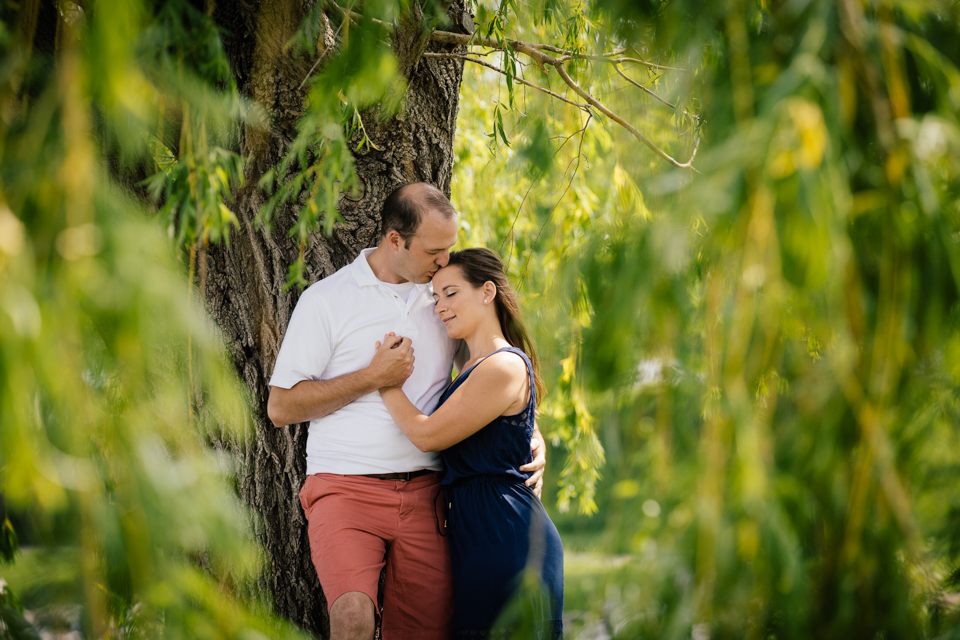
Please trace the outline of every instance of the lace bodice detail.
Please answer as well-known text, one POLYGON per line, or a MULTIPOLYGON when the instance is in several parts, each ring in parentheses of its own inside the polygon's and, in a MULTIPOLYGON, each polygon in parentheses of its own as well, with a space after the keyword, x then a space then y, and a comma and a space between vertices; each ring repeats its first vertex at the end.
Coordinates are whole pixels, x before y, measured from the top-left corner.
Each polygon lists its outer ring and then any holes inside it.
MULTIPOLYGON (((484 476, 488 479, 506 481, 524 481, 530 475, 519 471, 519 466, 532 461, 530 444, 535 424, 536 393, 531 362, 523 351, 514 347, 506 347, 491 353, 488 357, 503 351, 517 354, 524 360, 530 377, 530 398, 525 409, 516 415, 500 416, 471 436, 442 452, 447 471, 441 484, 449 485, 480 476, 484 476)), ((447 400, 485 358, 459 375, 441 396, 440 405, 447 400)))

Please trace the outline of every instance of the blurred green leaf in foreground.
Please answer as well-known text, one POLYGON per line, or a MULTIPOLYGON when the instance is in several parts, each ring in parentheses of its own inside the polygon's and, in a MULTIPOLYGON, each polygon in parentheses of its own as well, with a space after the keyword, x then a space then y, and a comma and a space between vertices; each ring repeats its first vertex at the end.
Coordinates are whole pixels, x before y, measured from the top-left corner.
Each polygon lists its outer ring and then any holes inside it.
MULTIPOLYGON (((260 553, 249 532, 248 518, 230 485, 231 462, 209 446, 228 431, 240 438, 250 422, 243 394, 230 371, 215 331, 189 292, 184 270, 161 226, 109 178, 107 164, 143 156, 144 140, 123 127, 151 115, 161 97, 136 66, 135 41, 148 19, 138 2, 113 2, 85 13, 77 4, 60 3, 70 18, 60 24, 85 30, 82 43, 74 32, 57 33, 57 63, 39 53, 32 57, 11 3, 0 6, 0 112, 0 490, 4 507, 3 561, 10 560, 17 546, 8 529, 7 510, 31 531, 32 546, 16 557, 13 569, 0 564, 0 574, 24 577, 23 604, 31 608, 82 604, 81 627, 87 637, 249 638, 270 636, 296 637, 297 633, 240 596, 260 567, 260 553), (93 140, 115 140, 111 158, 93 140)), ((0 637, 27 637, 15 593, 0 579, 0 637)))

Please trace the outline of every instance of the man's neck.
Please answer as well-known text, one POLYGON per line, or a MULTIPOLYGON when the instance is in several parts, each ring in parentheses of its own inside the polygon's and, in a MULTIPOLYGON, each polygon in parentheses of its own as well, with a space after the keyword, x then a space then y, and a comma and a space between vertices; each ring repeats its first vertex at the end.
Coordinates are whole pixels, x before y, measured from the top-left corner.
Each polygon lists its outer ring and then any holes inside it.
POLYGON ((395 273, 391 268, 392 263, 388 254, 389 249, 382 244, 376 247, 367 257, 367 261, 376 278, 384 283, 393 284, 399 284, 407 281, 395 273))

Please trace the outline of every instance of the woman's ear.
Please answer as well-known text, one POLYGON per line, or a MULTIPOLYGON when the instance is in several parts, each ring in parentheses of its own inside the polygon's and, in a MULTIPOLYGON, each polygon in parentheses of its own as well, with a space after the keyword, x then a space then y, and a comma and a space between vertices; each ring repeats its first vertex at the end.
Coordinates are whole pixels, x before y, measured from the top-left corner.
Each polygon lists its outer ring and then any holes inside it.
POLYGON ((484 304, 488 304, 494 301, 496 297, 497 293, 497 288, 495 284, 491 281, 486 281, 483 286, 484 296, 484 304))

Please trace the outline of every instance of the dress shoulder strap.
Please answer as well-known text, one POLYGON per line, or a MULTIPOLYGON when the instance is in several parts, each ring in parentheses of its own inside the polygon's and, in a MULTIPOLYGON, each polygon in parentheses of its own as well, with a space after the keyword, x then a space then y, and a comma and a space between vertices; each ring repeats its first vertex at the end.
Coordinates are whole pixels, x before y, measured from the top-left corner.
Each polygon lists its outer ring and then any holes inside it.
POLYGON ((497 350, 494 353, 502 351, 507 351, 521 356, 527 368, 530 387, 530 398, 528 406, 536 406, 536 387, 532 363, 526 353, 517 347, 509 346, 497 350))

